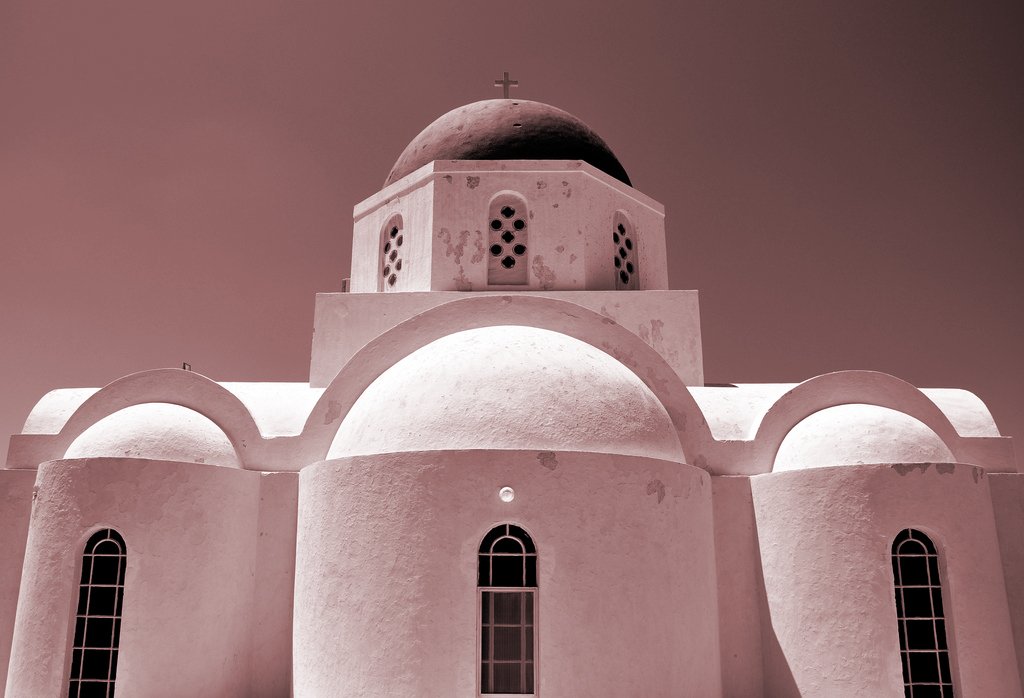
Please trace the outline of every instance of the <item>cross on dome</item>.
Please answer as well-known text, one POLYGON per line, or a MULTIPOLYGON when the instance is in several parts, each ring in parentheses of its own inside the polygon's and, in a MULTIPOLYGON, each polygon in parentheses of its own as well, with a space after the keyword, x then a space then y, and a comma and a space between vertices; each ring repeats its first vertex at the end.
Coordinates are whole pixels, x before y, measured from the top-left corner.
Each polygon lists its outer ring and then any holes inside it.
POLYGON ((509 99, 509 90, 510 86, 514 86, 518 87, 519 83, 518 80, 510 80, 508 71, 503 71, 503 78, 494 82, 494 86, 503 88, 503 99, 509 99))

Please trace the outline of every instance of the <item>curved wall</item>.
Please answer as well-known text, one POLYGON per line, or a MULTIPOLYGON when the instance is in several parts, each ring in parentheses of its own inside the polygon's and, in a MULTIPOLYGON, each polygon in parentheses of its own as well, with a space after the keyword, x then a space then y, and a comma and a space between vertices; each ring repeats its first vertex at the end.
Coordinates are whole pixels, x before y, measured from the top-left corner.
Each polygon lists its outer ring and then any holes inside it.
POLYGON ((112 458, 44 462, 38 470, 38 491, 29 532, 7 687, 7 698, 64 695, 67 691, 69 630, 77 600, 81 552, 90 533, 109 526, 118 530, 126 540, 128 561, 116 689, 119 695, 158 698, 165 696, 249 696, 249 652, 260 475, 235 469, 189 463, 112 458))
POLYGON ((939 551, 956 695, 977 696, 1008 696, 1021 695, 988 481, 985 470, 965 464, 930 464, 858 465, 766 474, 751 478, 767 604, 765 624, 765 696, 832 695, 873 697, 903 694, 890 545, 899 531, 912 526, 929 534, 939 551))
POLYGON ((31 510, 32 490, 36 477, 35 471, 0 469, 0 559, 3 563, 0 567, 0 698, 4 695, 16 609, 18 601, 23 561, 31 510))
POLYGON ((294 636, 294 692, 302 696, 476 696, 478 666, 477 549, 490 527, 505 521, 521 525, 533 536, 539 555, 537 695, 649 696, 716 695, 721 691, 710 476, 690 466, 636 457, 528 451, 405 452, 328 461, 303 469, 300 481, 294 636), (497 495, 502 486, 514 487, 516 499, 506 504, 497 495))

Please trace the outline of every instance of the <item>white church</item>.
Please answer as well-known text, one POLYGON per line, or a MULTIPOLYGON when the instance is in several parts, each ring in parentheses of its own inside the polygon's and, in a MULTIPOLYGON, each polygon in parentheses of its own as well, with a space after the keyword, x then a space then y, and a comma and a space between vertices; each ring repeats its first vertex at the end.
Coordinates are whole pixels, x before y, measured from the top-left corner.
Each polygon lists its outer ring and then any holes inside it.
POLYGON ((888 374, 842 371, 791 384, 705 385, 697 291, 668 289, 663 205, 636 190, 608 145, 583 122, 551 105, 500 98, 458 107, 428 126, 403 150, 382 189, 354 207, 351 283, 341 292, 317 294, 309 383, 222 383, 177 367, 134 373, 100 388, 63 388, 42 396, 11 443, 0 485, 0 687, 5 698, 353 697, 444 698, 519 694, 553 698, 1020 697, 1024 656, 1024 477, 982 400, 963 390, 918 388, 888 374))

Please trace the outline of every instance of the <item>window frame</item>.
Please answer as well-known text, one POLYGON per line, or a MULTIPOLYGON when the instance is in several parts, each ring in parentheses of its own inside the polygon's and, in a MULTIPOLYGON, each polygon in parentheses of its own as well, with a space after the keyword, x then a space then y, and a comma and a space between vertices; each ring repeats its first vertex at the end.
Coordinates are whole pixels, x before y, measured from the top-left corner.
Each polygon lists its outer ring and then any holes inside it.
MULTIPOLYGON (((900 669, 899 679, 902 686, 904 698, 912 698, 914 686, 938 686, 944 698, 962 695, 959 678, 953 617, 952 592, 949 582, 945 549, 938 543, 942 538, 929 529, 918 526, 904 526, 889 538, 888 552, 889 574, 893 584, 890 588, 890 599, 897 638, 897 646, 900 669), (928 565, 928 585, 902 584, 902 567, 901 578, 897 581, 896 570, 898 563, 897 547, 901 547, 909 541, 925 545, 925 559, 934 555, 937 580, 931 580, 931 569, 928 565), (923 682, 913 683, 910 671, 903 673, 903 654, 934 652, 938 663, 940 654, 945 652, 949 671, 949 682, 943 681, 940 669, 938 682, 923 682), (910 641, 905 624, 909 620, 931 620, 934 632, 938 633, 936 621, 943 621, 945 648, 910 650, 910 641), (918 588, 937 589, 942 613, 937 616, 934 611, 934 595, 930 600, 932 616, 906 616, 905 597, 899 596, 904 588, 918 588)), ((913 557, 908 553, 903 553, 903 557, 913 557)))
MULTIPOLYGON (((539 686, 540 669, 539 652, 540 642, 539 622, 539 554, 532 534, 519 524, 507 521, 489 527, 481 537, 474 560, 477 578, 476 591, 476 651, 474 657, 476 680, 476 690, 475 695, 479 698, 519 698, 532 696, 535 698, 540 695, 539 686), (483 654, 483 604, 484 592, 528 592, 532 594, 532 628, 533 632, 532 647, 533 685, 529 693, 510 693, 484 692, 483 666, 485 662, 483 654), (513 526, 525 533, 532 549, 528 551, 524 545, 524 557, 528 555, 534 557, 535 586, 525 586, 526 579, 524 566, 524 586, 501 586, 481 585, 480 580, 480 559, 483 554, 483 546, 494 531, 499 528, 513 526)), ((507 535, 498 535, 490 545, 492 549, 494 544, 507 535)))
MULTIPOLYGON (((81 659, 77 678, 71 674, 74 664, 79 615, 78 610, 81 605, 83 588, 94 586, 83 582, 83 575, 86 557, 90 562, 89 582, 93 579, 92 566, 96 548, 105 541, 112 540, 120 546, 118 573, 118 583, 112 585, 115 589, 114 612, 110 617, 112 621, 112 646, 108 649, 113 655, 113 663, 109 666, 106 679, 95 681, 108 684, 107 696, 116 695, 118 665, 122 648, 120 643, 124 632, 125 594, 128 584, 128 544, 120 530, 113 525, 102 525, 91 529, 80 538, 74 548, 75 560, 72 577, 74 593, 70 594, 67 636, 63 678, 64 693, 70 698, 81 693, 82 674, 81 659), (73 692, 72 680, 78 683, 73 692), (106 536, 93 542, 102 534, 106 536), (117 537, 112 539, 111 533, 117 537)), ((89 616, 87 604, 82 641, 84 651, 89 616)))

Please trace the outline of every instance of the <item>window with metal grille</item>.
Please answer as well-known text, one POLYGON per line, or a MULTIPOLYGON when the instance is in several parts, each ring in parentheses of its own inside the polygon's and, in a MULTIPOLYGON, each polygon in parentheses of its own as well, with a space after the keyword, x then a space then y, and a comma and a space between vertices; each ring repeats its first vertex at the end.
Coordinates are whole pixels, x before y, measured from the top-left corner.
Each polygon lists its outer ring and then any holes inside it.
POLYGON ((394 214, 382 228, 380 237, 381 259, 380 267, 381 273, 378 284, 379 290, 384 291, 394 290, 403 268, 402 249, 404 241, 403 221, 401 215, 394 214))
POLYGON ((532 539, 522 528, 511 524, 502 524, 490 530, 481 543, 478 560, 478 578, 481 628, 480 639, 481 656, 480 675, 481 694, 533 694, 535 685, 537 556, 532 539))
POLYGON ((502 192, 495 196, 489 204, 488 228, 489 232, 488 284, 495 285, 526 284, 528 280, 527 264, 529 211, 525 201, 521 196, 511 192, 502 192))
POLYGON ((892 545, 892 562, 905 696, 909 698, 950 698, 954 695, 939 572, 938 555, 934 545, 927 535, 915 529, 904 529, 895 538, 892 545))
POLYGON ((114 529, 104 529, 91 536, 84 549, 69 678, 69 698, 111 698, 114 694, 117 665, 126 563, 126 548, 122 536, 114 529))

